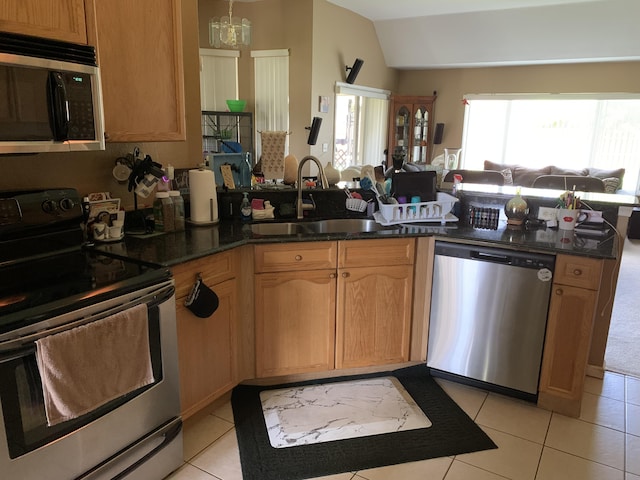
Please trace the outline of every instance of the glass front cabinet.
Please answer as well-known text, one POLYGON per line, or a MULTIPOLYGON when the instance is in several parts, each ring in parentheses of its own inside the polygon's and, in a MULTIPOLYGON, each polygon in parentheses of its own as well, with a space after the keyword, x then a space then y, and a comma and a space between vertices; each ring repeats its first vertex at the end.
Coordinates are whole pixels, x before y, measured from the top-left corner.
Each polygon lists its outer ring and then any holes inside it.
POLYGON ((400 165, 405 162, 420 163, 430 163, 433 145, 433 115, 436 96, 404 96, 394 95, 391 99, 390 117, 389 122, 390 127, 388 145, 389 155, 387 161, 388 167, 395 163, 400 165))

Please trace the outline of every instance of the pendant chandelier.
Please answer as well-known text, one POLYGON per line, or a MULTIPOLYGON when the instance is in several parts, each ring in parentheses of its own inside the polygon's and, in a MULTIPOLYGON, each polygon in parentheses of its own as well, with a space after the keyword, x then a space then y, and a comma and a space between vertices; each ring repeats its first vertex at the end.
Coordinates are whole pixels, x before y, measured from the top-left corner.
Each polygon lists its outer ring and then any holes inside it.
POLYGON ((215 48, 237 48, 251 45, 251 22, 245 18, 233 17, 232 10, 234 0, 229 0, 229 12, 228 16, 211 18, 209 24, 209 45, 215 48))

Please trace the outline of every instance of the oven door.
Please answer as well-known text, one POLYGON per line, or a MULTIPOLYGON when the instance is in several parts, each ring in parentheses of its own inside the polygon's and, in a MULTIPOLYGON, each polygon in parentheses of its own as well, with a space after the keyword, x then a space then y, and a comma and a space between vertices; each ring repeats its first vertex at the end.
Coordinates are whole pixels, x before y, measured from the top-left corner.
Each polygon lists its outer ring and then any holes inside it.
POLYGON ((71 479, 86 475, 90 478, 110 478, 117 476, 114 472, 132 471, 143 459, 153 457, 153 448, 144 447, 142 440, 150 437, 149 443, 161 448, 171 439, 178 437, 180 445, 171 456, 172 467, 164 472, 168 473, 181 464, 180 413, 175 314, 175 300, 173 280, 111 299, 81 310, 76 311, 30 326, 17 337, 0 343, 0 468, 6 478, 35 479, 71 479), (83 416, 51 427, 47 426, 41 382, 35 358, 35 339, 98 320, 141 303, 147 304, 148 309, 150 353, 155 382, 118 398, 83 416), (98 474, 108 463, 110 472, 108 477, 98 474), (138 458, 131 452, 120 456, 128 447, 139 452, 138 458), (127 457, 127 464, 118 465, 117 456, 127 457))

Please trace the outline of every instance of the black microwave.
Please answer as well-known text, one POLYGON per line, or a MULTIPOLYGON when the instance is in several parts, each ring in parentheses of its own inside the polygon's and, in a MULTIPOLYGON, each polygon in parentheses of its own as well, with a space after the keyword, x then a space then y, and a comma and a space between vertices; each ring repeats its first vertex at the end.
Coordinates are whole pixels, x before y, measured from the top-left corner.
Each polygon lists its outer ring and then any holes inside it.
POLYGON ((104 150, 105 146, 101 86, 95 51, 91 46, 0 32, 0 154, 104 150))

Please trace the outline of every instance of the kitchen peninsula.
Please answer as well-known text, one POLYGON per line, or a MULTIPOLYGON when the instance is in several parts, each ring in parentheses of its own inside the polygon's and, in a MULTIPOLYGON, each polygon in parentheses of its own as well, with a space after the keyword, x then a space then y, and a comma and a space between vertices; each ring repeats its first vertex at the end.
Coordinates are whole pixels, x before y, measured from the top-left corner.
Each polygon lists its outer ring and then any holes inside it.
MULTIPOLYGON (((114 254, 171 267, 176 278, 179 337, 183 338, 180 357, 183 415, 188 417, 231 390, 240 381, 277 375, 320 372, 352 366, 382 367, 393 363, 425 362, 434 246, 436 240, 495 246, 522 251, 553 253, 556 261, 538 399, 540 406, 569 415, 579 416, 581 397, 596 311, 601 312, 600 302, 611 301, 607 282, 600 282, 604 271, 607 276, 607 261, 615 264, 620 252, 619 236, 612 230, 608 236, 596 239, 567 235, 561 231, 545 228, 511 229, 501 220, 497 230, 476 229, 466 224, 462 215, 458 224, 412 224, 387 228, 373 232, 264 235, 253 233, 251 224, 225 219, 215 226, 190 228, 185 231, 138 238, 129 235, 123 242, 98 246, 114 254), (347 282, 372 275, 390 290, 393 285, 401 286, 397 295, 405 299, 394 306, 398 311, 381 326, 369 325, 343 306, 349 303, 347 282), (195 318, 182 304, 198 274, 219 295, 221 308, 208 319, 195 318), (401 332, 390 346, 371 345, 364 347, 361 358, 344 363, 344 342, 349 340, 349 322, 357 322, 366 339, 378 338, 372 330, 383 328, 401 332), (280 294, 275 286, 284 281, 292 304, 299 300, 298 323, 288 321, 265 328, 270 298, 262 291, 267 284, 275 302, 280 294), (313 336, 315 349, 296 349, 295 333, 313 336), (274 331, 288 334, 288 344, 266 334, 274 331), (281 351, 283 345, 289 345, 287 354, 281 351), (402 272, 390 271, 402 265, 402 272)), ((503 204, 512 193, 507 187, 463 186, 459 203, 462 208, 470 202, 503 204)), ((607 196, 587 194, 593 208, 601 208, 609 221, 624 229, 636 197, 614 199, 627 205, 607 203, 607 196)), ((553 201, 548 192, 525 192, 533 206, 553 201)), ((368 319, 374 324, 380 319, 368 319)))

